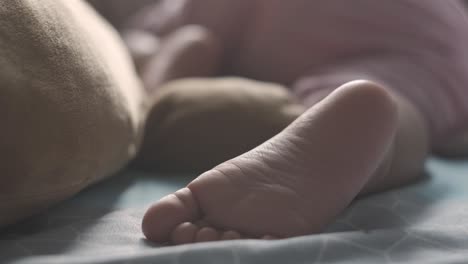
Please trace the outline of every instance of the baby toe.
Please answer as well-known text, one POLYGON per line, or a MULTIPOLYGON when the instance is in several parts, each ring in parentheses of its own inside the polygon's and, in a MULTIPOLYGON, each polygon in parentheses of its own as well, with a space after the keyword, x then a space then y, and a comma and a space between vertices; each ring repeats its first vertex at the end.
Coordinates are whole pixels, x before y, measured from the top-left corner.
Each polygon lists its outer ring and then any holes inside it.
POLYGON ((171 235, 171 240, 173 244, 177 245, 184 244, 193 243, 195 239, 195 237, 200 228, 192 223, 186 222, 177 226, 174 230, 171 235))
POLYGON ((195 240, 197 242, 204 242, 215 241, 219 240, 220 236, 219 232, 213 228, 209 227, 203 227, 196 233, 195 240))
POLYGON ((232 240, 241 239, 241 235, 238 232, 230 230, 230 231, 223 232, 220 239, 223 240, 232 240))

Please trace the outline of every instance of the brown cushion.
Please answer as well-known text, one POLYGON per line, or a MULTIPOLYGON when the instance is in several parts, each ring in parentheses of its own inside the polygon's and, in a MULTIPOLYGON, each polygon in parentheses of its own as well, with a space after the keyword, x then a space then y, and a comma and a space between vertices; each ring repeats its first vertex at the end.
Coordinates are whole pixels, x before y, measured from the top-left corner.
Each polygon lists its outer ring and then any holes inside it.
POLYGON ((108 176, 126 164, 134 155, 139 145, 143 123, 143 90, 136 76, 130 59, 116 33, 84 3, 78 0, 16 0, 0 2, 0 210, 0 227, 38 211, 74 194, 90 184, 108 176))
POLYGON ((260 144, 282 130, 303 112, 304 108, 297 104, 286 89, 279 85, 239 78, 193 78, 173 81, 160 87, 154 97, 155 105, 149 115, 144 143, 137 161, 138 165, 150 169, 177 171, 201 171, 209 169, 219 163, 234 157, 260 144))

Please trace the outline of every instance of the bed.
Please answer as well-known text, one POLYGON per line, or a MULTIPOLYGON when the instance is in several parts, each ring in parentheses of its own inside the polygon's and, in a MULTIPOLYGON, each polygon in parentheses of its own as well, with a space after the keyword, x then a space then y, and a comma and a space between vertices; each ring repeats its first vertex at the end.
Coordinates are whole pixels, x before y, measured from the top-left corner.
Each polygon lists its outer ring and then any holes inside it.
MULTIPOLYGON (((175 247, 154 244, 144 239, 140 229, 141 218, 147 206, 154 201, 174 191, 188 183, 195 175, 150 174, 131 170, 123 170, 109 179, 83 191, 78 195, 38 215, 0 232, 0 263, 109 263, 192 263, 258 263, 263 264, 292 263, 468 263, 468 164, 468 160, 450 161, 432 158, 427 164, 427 176, 413 185, 364 198, 355 202, 321 234, 274 241, 241 240, 180 246, 175 247)), ((64 27, 79 18, 52 11, 66 8, 56 3, 68 3, 73 1, 22 1, 14 1, 1 7, 21 6, 20 11, 35 11, 36 16, 14 13, 20 18, 41 17, 38 28, 48 29, 40 25, 58 24, 64 27), (56 9, 47 8, 56 5, 56 9)), ((91 44, 83 38, 77 38, 83 43, 69 40, 59 42, 44 33, 44 42, 65 43, 65 47, 86 47, 91 44)), ((0 39, 10 47, 16 47, 18 43, 28 43, 21 39, 10 44, 10 39, 0 39)), ((82 9, 68 8, 69 14, 80 13, 82 9)), ((67 30, 71 37, 86 33, 67 30)), ((29 20, 21 19, 24 28, 29 28, 29 20)), ((12 36, 28 36, 32 34, 17 34, 14 30, 12 36)), ((9 27, 17 31, 19 25, 9 27)), ((30 76, 26 74, 25 79, 29 80, 30 76)), ((112 62, 111 66, 121 64, 112 62)), ((12 21, 0 21, 7 24, 12 21)), ((72 2, 78 6, 79 1, 72 2)), ((84 173, 83 178, 90 177, 84 173)), ((38 29, 31 27, 32 32, 38 29)), ((103 160, 100 155, 96 159, 103 160)), ((27 152, 32 148, 28 145, 27 152)))
POLYGON ((293 264, 306 263, 468 263, 468 160, 449 161, 432 158, 427 165, 427 176, 413 185, 364 198, 357 201, 321 234, 276 241, 241 240, 228 242, 206 243, 173 247, 165 245, 157 245, 145 240, 140 232, 140 221, 146 207, 153 201, 185 185, 195 175, 175 175, 151 174, 130 170, 122 171, 110 179, 84 191, 73 199, 66 201, 44 213, 3 231, 0 236, 0 263, 204 263, 289 263, 293 264))

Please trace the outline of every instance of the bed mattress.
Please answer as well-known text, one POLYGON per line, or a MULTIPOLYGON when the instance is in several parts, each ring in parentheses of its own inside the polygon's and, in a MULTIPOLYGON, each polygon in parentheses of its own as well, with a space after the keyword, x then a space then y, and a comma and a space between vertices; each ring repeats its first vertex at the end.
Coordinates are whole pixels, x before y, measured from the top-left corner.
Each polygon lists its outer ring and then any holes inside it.
POLYGON ((468 161, 448 161, 432 159, 427 163, 427 177, 413 185, 360 199, 352 204, 324 233, 320 234, 275 241, 242 240, 170 247, 151 243, 145 240, 140 230, 141 217, 150 203, 183 186, 192 179, 195 175, 157 175, 127 170, 108 180, 84 191, 74 198, 24 222, 3 231, 0 235, 0 263, 181 263, 237 263, 292 263, 468 263, 468 161))

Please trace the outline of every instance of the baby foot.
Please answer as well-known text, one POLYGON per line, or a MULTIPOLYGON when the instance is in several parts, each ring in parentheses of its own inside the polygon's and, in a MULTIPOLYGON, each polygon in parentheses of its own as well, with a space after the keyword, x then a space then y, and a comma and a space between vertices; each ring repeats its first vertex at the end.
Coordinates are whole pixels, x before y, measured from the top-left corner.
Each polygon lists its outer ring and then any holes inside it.
POLYGON ((357 81, 343 85, 315 106, 303 114, 288 127, 276 136, 258 147, 238 157, 228 161, 201 175, 186 187, 162 199, 149 208, 144 217, 142 225, 143 232, 148 239, 157 242, 170 242, 177 244, 243 238, 284 238, 310 234, 318 232, 352 201, 371 177, 384 158, 393 140, 397 120, 396 108, 389 94, 379 86, 365 81, 357 81))

